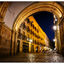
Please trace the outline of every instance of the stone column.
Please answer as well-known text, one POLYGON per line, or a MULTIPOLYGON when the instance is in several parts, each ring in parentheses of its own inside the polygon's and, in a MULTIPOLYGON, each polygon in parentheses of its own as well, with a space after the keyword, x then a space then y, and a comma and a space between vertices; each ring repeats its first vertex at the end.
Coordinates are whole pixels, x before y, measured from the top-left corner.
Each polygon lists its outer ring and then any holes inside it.
POLYGON ((57 51, 59 54, 59 39, 58 36, 59 38, 58 32, 57 30, 56 34, 57 38, 57 51))
POLYGON ((20 41, 20 53, 22 53, 23 49, 22 51, 23 47, 22 38, 20 41))
POLYGON ((57 28, 56 32, 55 35, 56 33, 57 43, 57 52, 60 53, 61 53, 61 45, 60 34, 61 36, 60 31, 60 29, 59 22, 62 20, 58 19, 57 28))
POLYGON ((0 18, 0 45, 1 43, 1 39, 2 31, 3 27, 2 29, 3 23, 4 25, 3 19, 0 18))
POLYGON ((11 34, 11 45, 10 54, 13 55, 14 53, 14 31, 12 29, 11 34))
POLYGON ((59 33, 58 34, 59 46, 59 52, 61 55, 61 46, 60 35, 60 26, 58 31, 59 33))
POLYGON ((11 55, 16 54, 17 50, 17 31, 16 33, 13 29, 12 31, 11 38, 11 44, 10 53, 11 55))
POLYGON ((15 30, 15 34, 14 45, 14 54, 18 53, 17 52, 17 32, 15 30))
POLYGON ((31 42, 29 42, 29 53, 31 53, 31 42))
POLYGON ((56 38, 55 44, 56 49, 57 47, 57 36, 55 31, 55 40, 56 38))
POLYGON ((62 50, 60 50, 61 54, 63 54, 64 56, 64 16, 60 23, 60 35, 61 45, 60 49, 62 50))

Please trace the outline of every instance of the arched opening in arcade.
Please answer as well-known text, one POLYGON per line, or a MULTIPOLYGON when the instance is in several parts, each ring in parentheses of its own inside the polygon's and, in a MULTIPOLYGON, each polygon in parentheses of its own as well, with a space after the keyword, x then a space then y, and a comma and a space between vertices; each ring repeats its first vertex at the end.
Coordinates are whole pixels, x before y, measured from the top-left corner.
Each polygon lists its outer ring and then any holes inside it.
MULTIPOLYGON (((11 3, 7 9, 6 13, 3 19, 4 19, 5 24, 4 25, 3 30, 4 28, 7 32, 8 31, 7 35, 9 39, 8 38, 7 43, 9 40, 10 44, 8 42, 7 45, 9 45, 8 51, 9 50, 11 50, 7 52, 12 54, 21 53, 23 52, 26 53, 30 52, 28 53, 32 52, 33 53, 39 52, 41 46, 43 49, 43 47, 47 48, 45 47, 49 47, 48 44, 45 39, 49 40, 48 39, 48 38, 45 32, 43 31, 42 30, 38 24, 35 20, 31 15, 35 14, 35 13, 43 11, 47 11, 51 13, 56 16, 58 20, 56 24, 55 24, 57 28, 56 27, 57 32, 56 30, 55 35, 57 45, 57 49, 58 53, 63 53, 62 50, 62 46, 60 36, 61 38, 60 32, 60 28, 57 27, 59 26, 61 21, 63 18, 63 9, 61 5, 55 2, 36 2, 32 3, 28 5, 27 4, 27 3, 25 4, 28 6, 23 6, 25 7, 24 8, 20 10, 20 7, 17 8, 21 11, 19 14, 18 10, 16 11, 15 10, 14 8, 16 4, 17 7, 16 3, 11 3), (18 14, 13 13, 11 12, 18 12, 16 13, 18 14)), ((4 38, 4 32, 2 29, 2 34, 4 38)), ((23 5, 26 3, 24 3, 20 4, 19 2, 19 6, 22 5, 23 5)), ((4 44, 3 38, 2 41, 4 44)))

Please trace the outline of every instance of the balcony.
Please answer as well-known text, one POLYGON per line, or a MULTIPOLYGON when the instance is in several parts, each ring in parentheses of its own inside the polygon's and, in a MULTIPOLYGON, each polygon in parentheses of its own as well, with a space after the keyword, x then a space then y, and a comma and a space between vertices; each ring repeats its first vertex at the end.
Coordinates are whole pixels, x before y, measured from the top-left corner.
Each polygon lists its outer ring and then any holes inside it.
POLYGON ((27 26, 26 25, 22 28, 25 30, 27 30, 27 26))
POLYGON ((31 25, 31 21, 30 23, 29 19, 27 19, 27 23, 30 25, 31 25))
POLYGON ((23 35, 22 41, 23 40, 27 40, 27 36, 23 35))
POLYGON ((31 24, 31 28, 33 26, 32 22, 31 24))
POLYGON ((28 29, 27 32, 31 33, 30 29, 28 29))
POLYGON ((26 22, 30 25, 32 24, 30 22, 26 22))
POLYGON ((19 40, 20 39, 22 38, 22 34, 20 32, 18 35, 19 40))

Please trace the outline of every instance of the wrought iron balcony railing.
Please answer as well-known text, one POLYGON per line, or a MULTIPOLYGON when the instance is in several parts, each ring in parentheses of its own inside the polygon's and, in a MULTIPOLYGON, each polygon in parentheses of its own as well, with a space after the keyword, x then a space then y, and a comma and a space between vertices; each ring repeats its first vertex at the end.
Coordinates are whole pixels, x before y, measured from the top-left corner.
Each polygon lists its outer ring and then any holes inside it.
POLYGON ((23 35, 22 41, 23 40, 27 40, 27 36, 23 35))
POLYGON ((27 32, 31 33, 30 29, 28 29, 27 32))
POLYGON ((23 35, 20 33, 18 33, 18 38, 21 39, 23 35))
POLYGON ((27 30, 27 26, 26 25, 22 27, 24 28, 22 29, 27 30))

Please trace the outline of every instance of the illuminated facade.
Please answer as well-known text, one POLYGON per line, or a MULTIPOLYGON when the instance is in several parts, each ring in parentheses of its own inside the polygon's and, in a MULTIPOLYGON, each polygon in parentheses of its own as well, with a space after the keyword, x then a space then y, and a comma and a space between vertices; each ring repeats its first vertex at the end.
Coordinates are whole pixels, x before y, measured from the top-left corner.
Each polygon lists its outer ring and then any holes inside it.
POLYGON ((21 43, 22 42, 22 44, 19 44, 21 48, 20 48, 20 51, 21 51, 21 49, 22 49, 22 52, 26 53, 31 52, 34 53, 34 52, 38 52, 43 50, 45 46, 49 46, 49 40, 47 36, 43 30, 41 28, 39 25, 36 21, 33 16, 28 17, 20 26, 19 30, 18 30, 18 43, 21 43), (22 47, 21 46, 22 46, 22 47), (22 48, 23 48, 23 49, 22 48))

